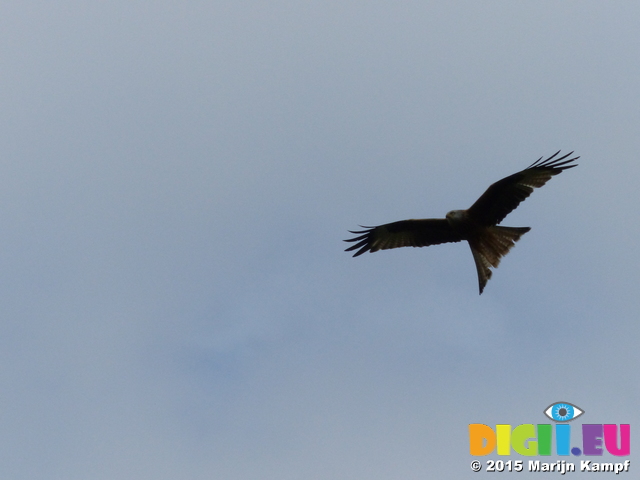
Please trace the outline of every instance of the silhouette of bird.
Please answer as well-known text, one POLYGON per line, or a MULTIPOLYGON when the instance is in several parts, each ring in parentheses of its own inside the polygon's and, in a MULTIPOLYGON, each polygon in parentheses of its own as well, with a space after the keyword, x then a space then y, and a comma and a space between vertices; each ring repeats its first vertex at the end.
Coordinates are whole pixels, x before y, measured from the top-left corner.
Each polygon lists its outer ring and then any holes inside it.
POLYGON ((502 220, 533 192, 534 188, 539 188, 554 176, 576 166, 575 162, 580 156, 568 159, 573 152, 558 158, 559 151, 545 160, 539 159, 524 170, 504 178, 491 185, 468 210, 454 210, 447 213, 445 219, 416 219, 404 220, 374 227, 362 226, 365 230, 349 232, 359 236, 344 241, 356 243, 344 251, 358 250, 352 255, 356 257, 367 251, 372 253, 381 250, 410 246, 419 247, 466 240, 469 244, 477 270, 480 295, 492 274, 491 268, 497 268, 501 259, 531 227, 515 227, 497 226, 502 220))

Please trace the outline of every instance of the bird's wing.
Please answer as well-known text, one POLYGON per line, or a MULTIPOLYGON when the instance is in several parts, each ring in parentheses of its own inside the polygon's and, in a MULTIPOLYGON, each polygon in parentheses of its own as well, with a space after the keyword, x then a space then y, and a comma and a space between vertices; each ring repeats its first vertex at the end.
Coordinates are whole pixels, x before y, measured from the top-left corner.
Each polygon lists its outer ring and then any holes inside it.
POLYGON ((565 159, 573 154, 572 152, 554 160, 560 151, 545 160, 539 159, 527 168, 519 172, 504 178, 490 186, 485 192, 468 210, 469 216, 479 223, 486 226, 498 224, 512 211, 533 192, 533 189, 543 186, 551 177, 559 174, 563 171, 577 166, 577 164, 569 164, 580 157, 565 159))
POLYGON ((421 247, 450 242, 457 242, 462 240, 459 234, 455 233, 446 219, 421 219, 417 220, 405 220, 374 227, 363 227, 367 230, 350 232, 359 236, 344 241, 357 243, 346 249, 348 251, 359 249, 353 256, 358 256, 367 251, 373 252, 384 249, 389 249, 408 246, 421 247))

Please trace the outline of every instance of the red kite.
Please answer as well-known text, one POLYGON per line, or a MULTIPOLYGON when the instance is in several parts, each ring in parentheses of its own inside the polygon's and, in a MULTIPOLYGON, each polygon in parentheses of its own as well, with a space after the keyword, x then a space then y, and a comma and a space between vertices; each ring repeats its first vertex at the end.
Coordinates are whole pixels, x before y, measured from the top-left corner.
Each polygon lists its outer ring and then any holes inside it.
POLYGON ((367 251, 374 252, 381 250, 408 246, 421 247, 451 242, 468 241, 476 264, 480 295, 492 274, 491 267, 497 268, 502 257, 506 255, 524 233, 529 231, 531 227, 506 227, 497 225, 537 188, 543 186, 550 178, 578 165, 572 164, 579 156, 566 160, 573 152, 554 160, 560 151, 545 160, 539 159, 530 166, 491 185, 479 199, 467 210, 454 210, 447 213, 445 219, 414 219, 395 222, 375 227, 362 227, 367 230, 349 232, 360 236, 344 241, 359 242, 345 250, 349 251, 360 249, 352 256, 356 257, 367 251))

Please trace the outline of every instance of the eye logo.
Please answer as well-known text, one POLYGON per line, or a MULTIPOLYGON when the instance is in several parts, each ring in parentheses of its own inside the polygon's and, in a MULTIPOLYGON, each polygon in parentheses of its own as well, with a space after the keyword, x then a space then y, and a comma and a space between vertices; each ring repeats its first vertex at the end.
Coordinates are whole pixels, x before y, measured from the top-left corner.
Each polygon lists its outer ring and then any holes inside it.
POLYGON ((584 411, 580 409, 576 406, 570 403, 566 402, 559 402, 551 405, 544 410, 544 414, 549 418, 554 421, 559 422, 568 422, 573 420, 584 414, 584 411))

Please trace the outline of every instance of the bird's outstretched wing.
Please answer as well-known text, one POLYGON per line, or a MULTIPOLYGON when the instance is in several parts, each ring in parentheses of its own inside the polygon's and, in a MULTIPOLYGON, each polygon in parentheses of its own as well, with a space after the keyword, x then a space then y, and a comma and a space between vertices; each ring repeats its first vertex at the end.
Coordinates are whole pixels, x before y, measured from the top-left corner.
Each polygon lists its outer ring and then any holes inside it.
POLYGON ((481 225, 489 226, 498 224, 512 211, 533 192, 533 189, 543 186, 551 177, 559 174, 563 171, 577 166, 577 164, 569 164, 580 157, 576 157, 564 160, 573 154, 573 152, 553 160, 561 152, 559 151, 545 160, 539 159, 524 170, 504 178, 491 185, 484 193, 468 210, 469 216, 481 225))
POLYGON ((353 256, 358 256, 367 251, 374 252, 380 250, 409 246, 420 247, 444 243, 462 241, 460 235, 454 232, 446 219, 419 219, 417 220, 405 220, 374 227, 363 227, 367 230, 349 232, 360 236, 344 241, 349 242, 359 242, 344 251, 350 251, 359 249, 353 256))

